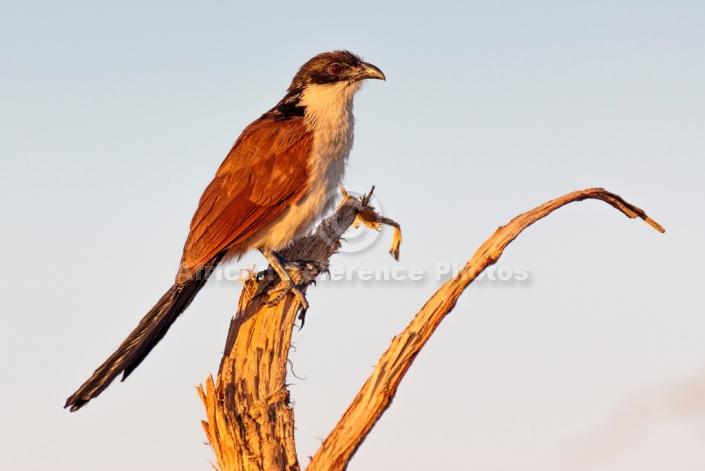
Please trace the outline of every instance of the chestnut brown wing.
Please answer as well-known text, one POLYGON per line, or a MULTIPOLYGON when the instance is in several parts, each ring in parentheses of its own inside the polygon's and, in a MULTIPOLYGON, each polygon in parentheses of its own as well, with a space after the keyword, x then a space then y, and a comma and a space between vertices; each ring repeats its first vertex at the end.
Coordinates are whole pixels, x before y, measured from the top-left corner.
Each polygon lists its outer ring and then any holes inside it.
POLYGON ((185 281, 216 255, 235 246, 243 246, 243 253, 247 248, 247 238, 277 217, 286 207, 299 200, 306 191, 309 183, 307 162, 313 143, 312 135, 303 123, 303 117, 279 122, 266 118, 254 122, 245 129, 218 170, 214 179, 205 190, 192 220, 176 282, 185 281))

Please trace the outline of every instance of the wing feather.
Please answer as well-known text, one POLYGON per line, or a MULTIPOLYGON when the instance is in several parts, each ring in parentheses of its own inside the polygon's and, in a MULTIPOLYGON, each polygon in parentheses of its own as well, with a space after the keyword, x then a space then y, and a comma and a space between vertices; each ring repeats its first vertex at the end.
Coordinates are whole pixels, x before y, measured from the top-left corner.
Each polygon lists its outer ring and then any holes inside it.
POLYGON ((306 191, 308 184, 308 169, 305 163, 312 147, 313 139, 300 117, 280 122, 264 118, 253 123, 245 129, 218 170, 214 179, 204 191, 191 223, 190 232, 185 245, 177 282, 185 281, 216 255, 231 248, 241 246, 245 252, 247 238, 280 215, 287 207, 300 199, 306 191))

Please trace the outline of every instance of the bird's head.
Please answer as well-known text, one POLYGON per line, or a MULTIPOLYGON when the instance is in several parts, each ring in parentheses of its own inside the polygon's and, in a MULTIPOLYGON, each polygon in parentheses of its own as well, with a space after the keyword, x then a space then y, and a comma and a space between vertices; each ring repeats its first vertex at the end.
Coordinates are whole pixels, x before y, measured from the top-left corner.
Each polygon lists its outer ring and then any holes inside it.
POLYGON ((381 70, 375 66, 365 62, 358 56, 348 51, 342 50, 318 54, 303 65, 296 74, 289 88, 290 92, 303 89, 311 85, 322 85, 346 82, 351 85, 360 85, 364 79, 375 79, 386 80, 385 76, 381 70))

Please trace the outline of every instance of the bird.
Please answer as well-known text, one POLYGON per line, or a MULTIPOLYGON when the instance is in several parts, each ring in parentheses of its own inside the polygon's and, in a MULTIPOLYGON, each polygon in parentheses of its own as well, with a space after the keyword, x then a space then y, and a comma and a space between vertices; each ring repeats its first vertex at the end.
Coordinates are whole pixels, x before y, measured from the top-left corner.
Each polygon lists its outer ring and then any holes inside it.
POLYGON ((305 308, 307 304, 303 295, 293 283, 285 266, 287 262, 277 253, 310 230, 315 222, 332 209, 335 200, 330 197, 341 183, 354 138, 353 98, 366 79, 387 80, 380 69, 347 50, 337 50, 316 55, 300 67, 282 99, 272 108, 246 127, 236 141, 202 195, 192 219, 174 284, 159 300, 115 351, 66 402, 64 407, 75 412, 99 395, 122 373, 122 382, 137 368, 195 297, 218 264, 236 260, 250 250, 258 249, 305 308))

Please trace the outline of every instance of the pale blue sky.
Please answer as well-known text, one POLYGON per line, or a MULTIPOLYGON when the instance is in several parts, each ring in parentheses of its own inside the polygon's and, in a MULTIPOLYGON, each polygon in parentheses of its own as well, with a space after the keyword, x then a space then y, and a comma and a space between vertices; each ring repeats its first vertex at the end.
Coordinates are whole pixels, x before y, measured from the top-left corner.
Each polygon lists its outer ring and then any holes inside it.
MULTIPOLYGON (((297 68, 315 53, 346 47, 382 69, 389 80, 367 84, 356 99, 356 141, 345 182, 351 188, 375 187, 384 214, 402 223, 404 239, 399 267, 422 267, 422 281, 325 281, 310 290, 307 326, 294 336, 292 385, 300 460, 304 466, 394 337, 439 284, 433 277, 436 263, 464 263, 482 241, 515 215, 563 193, 601 185, 644 209, 668 230, 663 235, 597 201, 571 205, 532 227, 508 248, 498 267, 527 268, 527 281, 483 281, 469 289, 412 367, 392 405, 353 460, 350 470, 492 469, 705 470, 705 313, 703 309, 705 176, 705 9, 703 2, 302 2, 238 5, 232 2, 24 2, 0 6, 0 195, 2 200, 0 330, 0 469, 37 470, 209 469, 213 456, 198 422, 205 416, 194 387, 216 371, 240 286, 213 280, 128 382, 115 384, 77 415, 62 410, 64 400, 104 360, 171 284, 197 199, 243 127, 279 101, 297 68)), ((332 263, 343 268, 396 266, 386 252, 392 233, 384 231, 367 250, 337 256, 332 263)), ((238 265, 264 264, 261 255, 251 254, 238 265)))

